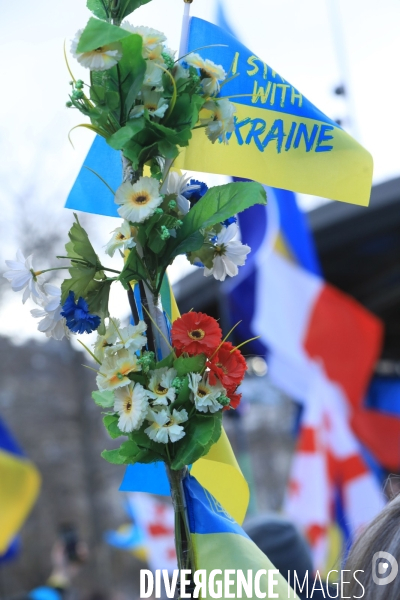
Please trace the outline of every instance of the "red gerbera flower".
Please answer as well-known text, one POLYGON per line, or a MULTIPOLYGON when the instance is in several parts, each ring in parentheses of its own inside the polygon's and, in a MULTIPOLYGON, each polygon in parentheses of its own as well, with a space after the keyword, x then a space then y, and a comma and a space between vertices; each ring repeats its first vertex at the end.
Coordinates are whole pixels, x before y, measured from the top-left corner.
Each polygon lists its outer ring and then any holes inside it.
POLYGON ((207 363, 208 368, 210 369, 209 380, 212 385, 215 385, 217 377, 229 394, 234 391, 241 382, 247 369, 246 361, 240 351, 233 346, 230 342, 224 342, 221 346, 216 354, 207 363))
POLYGON ((230 401, 229 405, 225 406, 222 410, 235 409, 239 406, 242 397, 242 393, 235 393, 229 394, 228 397, 230 401))
POLYGON ((222 336, 222 332, 216 320, 206 314, 194 312, 189 312, 174 321, 171 332, 173 347, 181 353, 186 352, 191 355, 195 355, 203 353, 207 356, 211 356, 221 342, 222 336))

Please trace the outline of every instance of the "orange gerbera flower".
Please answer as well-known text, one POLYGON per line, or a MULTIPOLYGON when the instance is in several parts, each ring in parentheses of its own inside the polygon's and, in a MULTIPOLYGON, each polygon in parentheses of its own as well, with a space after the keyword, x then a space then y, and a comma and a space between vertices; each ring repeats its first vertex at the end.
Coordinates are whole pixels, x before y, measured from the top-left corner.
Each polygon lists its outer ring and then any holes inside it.
POLYGON ((207 363, 208 368, 210 369, 209 380, 212 385, 215 385, 216 379, 219 379, 225 389, 229 392, 233 392, 241 382, 247 369, 246 361, 240 351, 233 346, 230 342, 224 342, 221 346, 218 351, 207 363))
POLYGON ((193 312, 188 312, 178 319, 174 321, 171 332, 173 346, 179 353, 186 352, 190 355, 195 355, 203 353, 207 356, 211 356, 221 342, 222 336, 222 332, 216 320, 206 314, 193 312))

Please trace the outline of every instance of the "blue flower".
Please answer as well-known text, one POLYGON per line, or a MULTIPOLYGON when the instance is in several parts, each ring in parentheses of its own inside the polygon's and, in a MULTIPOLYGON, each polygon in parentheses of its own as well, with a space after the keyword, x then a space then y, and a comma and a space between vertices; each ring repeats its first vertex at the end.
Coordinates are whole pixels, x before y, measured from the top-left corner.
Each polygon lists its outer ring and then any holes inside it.
POLYGON ((190 179, 189 185, 193 185, 200 186, 199 189, 187 191, 182 193, 183 196, 188 200, 189 200, 192 206, 196 204, 206 193, 208 190, 208 186, 203 182, 194 179, 190 179))
POLYGON ((227 227, 232 224, 237 222, 237 218, 234 216, 232 216, 225 220, 226 221, 221 222, 221 226, 222 225, 226 227, 227 227))
POLYGON ((61 314, 66 320, 66 325, 72 332, 81 334, 84 333, 90 333, 99 327, 101 320, 99 316, 90 314, 88 304, 81 296, 75 304, 75 295, 73 291, 70 291, 68 296, 62 308, 63 308, 61 314))

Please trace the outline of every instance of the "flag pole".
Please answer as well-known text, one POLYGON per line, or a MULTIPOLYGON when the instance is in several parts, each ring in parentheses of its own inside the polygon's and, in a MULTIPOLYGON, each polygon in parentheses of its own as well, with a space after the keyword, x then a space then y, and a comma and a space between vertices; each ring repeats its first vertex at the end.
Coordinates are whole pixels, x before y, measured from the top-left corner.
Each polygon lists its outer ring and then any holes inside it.
POLYGON ((184 0, 184 9, 182 21, 181 35, 179 51, 179 57, 185 55, 187 51, 188 31, 189 27, 190 11, 190 6, 194 0, 184 0))

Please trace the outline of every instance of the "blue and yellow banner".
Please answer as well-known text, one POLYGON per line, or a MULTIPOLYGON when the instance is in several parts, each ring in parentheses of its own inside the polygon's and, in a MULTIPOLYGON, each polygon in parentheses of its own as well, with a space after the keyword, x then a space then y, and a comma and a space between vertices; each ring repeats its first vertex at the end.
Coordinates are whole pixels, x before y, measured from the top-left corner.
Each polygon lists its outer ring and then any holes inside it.
POLYGON ((235 131, 227 136, 229 140, 228 146, 218 141, 212 147, 202 128, 195 131, 188 148, 183 150, 176 165, 184 169, 245 177, 271 186, 365 206, 369 203, 372 180, 373 163, 371 155, 347 133, 319 110, 294 87, 268 65, 223 29, 201 19, 193 17, 190 21, 188 41, 188 51, 199 52, 201 56, 223 66, 230 79, 222 88, 219 96, 228 98, 236 105, 235 131))
POLYGON ((10 546, 29 513, 37 497, 40 486, 40 476, 34 464, 26 458, 19 446, 0 418, 0 554, 5 553, 10 546))
MULTIPOLYGON (((183 480, 188 516, 189 526, 194 550, 196 570, 206 570, 208 582, 210 573, 217 568, 222 572, 215 577, 215 582, 219 581, 224 585, 225 573, 230 569, 233 583, 229 591, 233 595, 229 598, 258 598, 263 596, 256 593, 254 582, 257 573, 265 570, 259 579, 259 590, 267 598, 277 598, 281 599, 296 598, 295 594, 286 581, 263 552, 259 549, 232 517, 215 498, 212 494, 202 487, 194 477, 188 476, 183 480), (237 595, 237 584, 238 570, 248 577, 248 570, 252 571, 253 586, 250 594, 237 595)), ((212 596, 201 593, 202 600, 212 596)), ((223 598, 229 596, 222 594, 223 598)))

